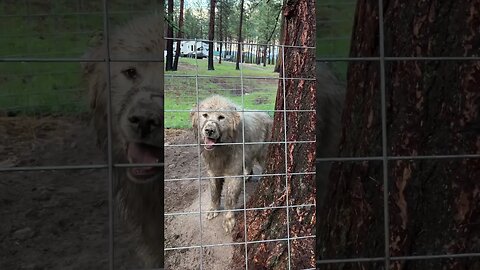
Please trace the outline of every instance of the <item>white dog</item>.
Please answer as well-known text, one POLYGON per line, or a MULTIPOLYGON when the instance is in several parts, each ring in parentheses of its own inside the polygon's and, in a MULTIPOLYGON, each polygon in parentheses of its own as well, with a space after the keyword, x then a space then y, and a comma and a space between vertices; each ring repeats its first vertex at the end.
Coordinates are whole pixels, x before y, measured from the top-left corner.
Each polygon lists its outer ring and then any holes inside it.
MULTIPOLYGON (((243 186, 243 176, 251 173, 255 160, 264 169, 268 145, 262 142, 270 140, 273 121, 268 114, 261 112, 241 112, 241 108, 222 96, 214 95, 204 100, 192 110, 190 115, 195 135, 202 145, 202 154, 210 177, 216 177, 210 179, 211 201, 210 211, 219 210, 222 187, 225 182, 225 209, 230 210, 234 209, 243 186), (245 170, 243 170, 243 160, 245 164, 245 170), (242 142, 249 143, 242 146, 242 142)), ((223 224, 225 231, 229 232, 233 229, 235 222, 233 211, 227 211, 223 224)), ((211 219, 218 216, 218 212, 209 212, 206 218, 211 219)))

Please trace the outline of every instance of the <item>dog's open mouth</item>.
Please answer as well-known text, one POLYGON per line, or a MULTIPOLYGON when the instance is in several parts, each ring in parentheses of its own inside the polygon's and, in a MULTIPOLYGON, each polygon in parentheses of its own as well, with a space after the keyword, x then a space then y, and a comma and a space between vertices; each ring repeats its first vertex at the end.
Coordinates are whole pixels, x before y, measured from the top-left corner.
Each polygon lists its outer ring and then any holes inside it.
POLYGON ((204 140, 205 146, 204 144, 204 149, 209 151, 214 149, 212 148, 214 148, 217 141, 217 140, 211 138, 205 137, 204 140))
MULTIPOLYGON (((128 143, 126 150, 129 163, 148 164, 152 164, 159 163, 160 158, 163 154, 162 148, 154 146, 141 143, 128 143)), ((128 168, 127 173, 130 179, 136 181, 143 182, 152 180, 158 176, 161 172, 160 167, 154 166, 145 166, 141 167, 132 167, 128 168)))

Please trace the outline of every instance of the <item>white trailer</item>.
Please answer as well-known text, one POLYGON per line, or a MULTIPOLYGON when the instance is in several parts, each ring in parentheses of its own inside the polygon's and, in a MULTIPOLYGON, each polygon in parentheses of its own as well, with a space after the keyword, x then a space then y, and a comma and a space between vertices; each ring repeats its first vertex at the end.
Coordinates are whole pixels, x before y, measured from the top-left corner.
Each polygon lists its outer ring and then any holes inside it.
POLYGON ((181 41, 180 48, 180 56, 195 57, 195 55, 199 58, 204 58, 208 57, 208 43, 202 42, 196 41, 198 42, 192 41, 181 41))

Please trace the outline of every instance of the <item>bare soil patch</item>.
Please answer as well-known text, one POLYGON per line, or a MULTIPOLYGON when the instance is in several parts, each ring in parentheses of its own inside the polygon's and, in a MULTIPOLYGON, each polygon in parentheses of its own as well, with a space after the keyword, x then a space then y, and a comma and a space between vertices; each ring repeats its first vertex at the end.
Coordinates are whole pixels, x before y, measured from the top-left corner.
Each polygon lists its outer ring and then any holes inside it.
MULTIPOLYGON (((108 244, 109 230, 107 169, 78 169, 74 170, 6 172, 0 173, 0 247, 0 269, 106 269, 108 265, 108 244)), ((166 269, 198 269, 201 261, 205 269, 228 269, 232 255, 232 246, 224 246, 204 248, 184 248, 204 244, 231 243, 233 238, 222 229, 222 215, 208 222, 204 215, 199 216, 198 211, 207 209, 209 197, 208 180, 198 181, 199 172, 205 177, 203 163, 199 167, 198 150, 197 146, 185 146, 196 142, 189 130, 165 130, 165 148, 165 209, 166 217, 165 244, 167 248, 183 248, 166 252, 166 269)), ((103 155, 96 147, 94 133, 86 120, 72 117, 25 118, 21 117, 0 117, 0 167, 105 164, 103 155)), ((137 269, 142 266, 135 253, 135 237, 114 213, 115 250, 115 269, 137 269)), ((247 182, 247 194, 255 188, 256 182, 247 182)), ((243 199, 239 199, 239 206, 243 205, 243 199)))

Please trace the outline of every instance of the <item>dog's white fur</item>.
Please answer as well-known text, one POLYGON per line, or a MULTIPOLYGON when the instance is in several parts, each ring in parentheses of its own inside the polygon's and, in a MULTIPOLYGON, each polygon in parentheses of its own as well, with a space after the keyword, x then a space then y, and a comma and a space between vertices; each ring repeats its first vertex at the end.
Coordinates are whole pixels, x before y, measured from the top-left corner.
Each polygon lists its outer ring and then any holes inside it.
MULTIPOLYGON (((156 155, 160 159, 163 155, 163 79, 162 72, 163 64, 158 62, 131 61, 121 62, 116 61, 110 63, 112 140, 113 157, 115 162, 126 163, 133 162, 128 154, 129 144, 142 143, 157 147, 156 155), (132 116, 150 118, 151 124, 148 134, 141 134, 138 124, 131 122, 132 116)), ((163 172, 159 170, 148 179, 138 179, 131 173, 135 168, 119 168, 115 169, 114 186, 116 203, 124 219, 139 235, 138 251, 147 267, 163 267, 163 200, 161 196, 164 191, 162 181, 163 172)), ((137 18, 122 26, 117 27, 109 36, 110 57, 120 59, 160 59, 163 55, 163 32, 162 25, 165 19, 161 16, 152 15, 147 17, 137 18)), ((104 62, 84 62, 82 65, 89 92, 90 107, 97 136, 98 145, 107 155, 107 138, 108 90, 106 77, 108 70, 104 62)), ((102 40, 97 46, 90 48, 83 57, 86 59, 102 59, 106 57, 106 43, 102 40)))
MULTIPOLYGON (((210 179, 211 203, 209 211, 219 210, 222 187, 225 186, 225 209, 230 210, 234 209, 243 186, 243 175, 251 174, 255 160, 264 169, 268 145, 261 142, 270 141, 273 121, 269 115, 263 112, 241 112, 241 108, 226 98, 218 95, 214 95, 204 100, 192 110, 190 115, 195 136, 201 144, 203 157, 210 177, 219 177, 210 179), (232 144, 244 142, 256 144, 232 144), (245 160, 245 172, 243 168, 243 160, 245 160)), ((227 211, 223 223, 225 231, 229 232, 233 229, 235 222, 233 211, 227 211)), ((206 218, 211 219, 218 216, 218 212, 209 212, 206 218)))

